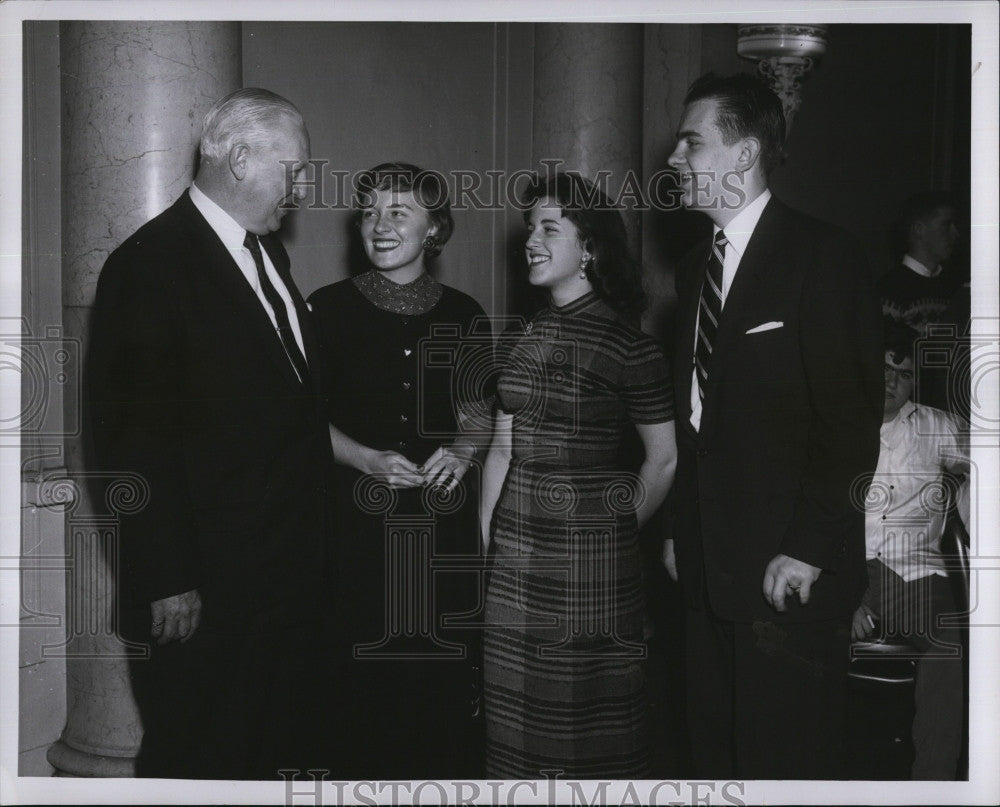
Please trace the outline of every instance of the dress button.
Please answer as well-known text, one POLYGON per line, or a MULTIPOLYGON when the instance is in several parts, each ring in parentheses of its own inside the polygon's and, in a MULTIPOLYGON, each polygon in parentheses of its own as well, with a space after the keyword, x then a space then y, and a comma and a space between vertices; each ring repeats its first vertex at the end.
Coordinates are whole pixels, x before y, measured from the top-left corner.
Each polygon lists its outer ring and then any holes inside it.
POLYGON ((702 457, 704 457, 708 456, 709 452, 707 449, 702 448, 697 450, 697 456, 702 457))
POLYGON ((408 421, 408 417, 404 414, 400 416, 400 422, 405 423, 409 422, 408 421))
POLYGON ((398 445, 399 449, 403 450, 407 447, 408 443, 404 440, 405 441, 399 441, 398 445))
POLYGON ((406 348, 404 348, 403 351, 404 357, 409 357, 412 353, 412 349, 406 348))
POLYGON ((403 381, 405 382, 402 382, 402 387, 405 391, 409 391, 411 388, 411 383, 407 381, 403 381))

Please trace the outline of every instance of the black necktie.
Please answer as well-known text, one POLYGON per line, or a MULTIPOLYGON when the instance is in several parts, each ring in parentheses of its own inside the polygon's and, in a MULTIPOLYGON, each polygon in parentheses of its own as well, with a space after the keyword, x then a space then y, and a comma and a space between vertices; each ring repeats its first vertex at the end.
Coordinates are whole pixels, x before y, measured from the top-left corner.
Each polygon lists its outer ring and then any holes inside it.
POLYGON ((699 395, 703 398, 711 362, 712 351, 722 309, 723 266, 726 246, 728 242, 723 230, 719 230, 716 236, 706 269, 699 305, 698 320, 698 331, 695 352, 695 362, 699 385, 699 395))
POLYGON ((278 333, 287 355, 301 382, 305 384, 309 376, 308 365, 296 341, 289 319, 286 305, 267 275, 265 269, 260 245, 257 236, 248 232, 244 241, 244 245, 250 252, 254 260, 261 289, 266 299, 274 312, 278 333))

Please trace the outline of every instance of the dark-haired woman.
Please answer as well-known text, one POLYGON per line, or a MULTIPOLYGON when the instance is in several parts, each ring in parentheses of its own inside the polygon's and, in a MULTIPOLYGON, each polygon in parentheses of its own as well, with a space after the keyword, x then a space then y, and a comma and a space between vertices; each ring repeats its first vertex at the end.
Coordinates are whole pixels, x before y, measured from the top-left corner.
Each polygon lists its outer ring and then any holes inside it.
POLYGON ((561 174, 532 185, 526 193, 528 236, 525 248, 530 283, 548 290, 550 303, 519 332, 506 332, 498 348, 498 412, 496 433, 485 464, 482 509, 493 561, 486 601, 484 660, 488 777, 541 778, 545 769, 561 769, 568 778, 643 778, 649 775, 648 707, 644 687, 643 605, 638 530, 662 502, 672 481, 676 455, 672 395, 666 362, 655 342, 634 328, 643 299, 639 266, 629 258, 621 216, 592 185, 576 175, 561 174), (637 474, 622 468, 620 454, 624 435, 634 424, 646 453, 637 474))
POLYGON ((333 593, 337 626, 330 685, 337 705, 330 728, 341 741, 331 766, 336 777, 354 779, 426 779, 476 776, 480 764, 475 721, 478 654, 475 629, 467 627, 478 600, 477 571, 431 568, 445 558, 468 565, 479 557, 478 504, 479 473, 471 473, 478 442, 486 442, 477 390, 455 382, 463 373, 458 362, 492 362, 490 339, 469 340, 482 308, 468 295, 439 283, 427 271, 428 260, 439 253, 454 228, 445 184, 440 176, 407 164, 386 163, 359 176, 354 208, 369 271, 318 290, 308 299, 327 357, 332 441, 339 469, 333 593))

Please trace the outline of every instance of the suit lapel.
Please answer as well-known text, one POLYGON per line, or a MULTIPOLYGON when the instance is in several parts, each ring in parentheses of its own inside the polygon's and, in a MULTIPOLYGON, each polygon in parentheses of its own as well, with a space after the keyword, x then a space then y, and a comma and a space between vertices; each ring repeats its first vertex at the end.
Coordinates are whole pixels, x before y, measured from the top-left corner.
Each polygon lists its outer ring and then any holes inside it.
MULTIPOLYGON (((203 257, 207 276, 219 289, 226 306, 232 311, 236 320, 241 323, 241 332, 233 338, 253 338, 259 343, 261 354, 274 364, 291 385, 302 388, 297 375, 286 354, 278 334, 255 292, 251 288, 239 267, 218 236, 191 201, 186 191, 177 203, 179 212, 187 223, 194 253, 203 257)), ((267 250, 270 257, 273 250, 267 250)), ((287 258, 285 262, 287 273, 287 258)))
POLYGON ((730 359, 735 343, 743 337, 747 324, 746 315, 750 305, 759 293, 761 285, 767 275, 781 260, 781 243, 777 232, 776 219, 780 217, 780 204, 773 197, 766 206, 759 219, 742 257, 732 284, 728 292, 713 346, 712 361, 704 402, 700 431, 703 435, 711 430, 715 412, 716 390, 724 380, 731 367, 730 359))

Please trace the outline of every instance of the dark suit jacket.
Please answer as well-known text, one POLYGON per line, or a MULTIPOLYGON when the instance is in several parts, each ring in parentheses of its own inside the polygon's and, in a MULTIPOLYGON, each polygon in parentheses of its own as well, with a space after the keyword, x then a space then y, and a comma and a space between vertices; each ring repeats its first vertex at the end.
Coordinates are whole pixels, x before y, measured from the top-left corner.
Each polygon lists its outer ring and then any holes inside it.
POLYGON ((149 499, 143 508, 121 518, 122 591, 128 601, 139 605, 197 588, 203 598, 202 627, 238 632, 276 629, 315 614, 322 589, 332 460, 323 399, 311 391, 319 388, 322 367, 305 305, 291 278, 287 253, 274 236, 260 239, 294 299, 314 383, 307 389, 300 385, 269 318, 230 254, 185 193, 174 205, 139 229, 108 258, 99 279, 85 379, 86 415, 92 450, 90 466, 105 473, 138 472, 148 483, 149 499))
POLYGON ((732 621, 772 620, 812 621, 847 614, 857 606, 865 586, 863 484, 876 465, 884 399, 880 310, 864 255, 846 233, 794 211, 772 198, 765 208, 743 256, 725 304, 715 342, 699 433, 690 424, 690 400, 695 318, 711 241, 706 240, 686 258, 676 278, 679 301, 675 364, 679 453, 675 500, 676 551, 682 582, 694 602, 704 581, 714 612, 732 621), (824 569, 806 607, 793 600, 788 613, 781 616, 762 599, 764 568, 780 552, 824 569), (774 321, 783 326, 750 335, 747 331, 774 321))

